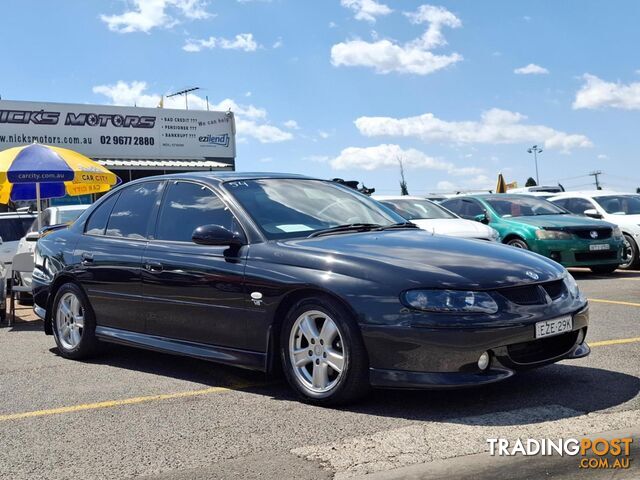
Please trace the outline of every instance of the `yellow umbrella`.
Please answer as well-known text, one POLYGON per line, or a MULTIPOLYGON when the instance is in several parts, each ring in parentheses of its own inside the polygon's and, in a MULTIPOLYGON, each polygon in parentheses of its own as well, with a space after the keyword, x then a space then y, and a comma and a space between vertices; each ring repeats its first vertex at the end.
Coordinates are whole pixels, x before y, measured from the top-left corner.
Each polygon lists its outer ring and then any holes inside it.
POLYGON ((498 193, 505 193, 507 192, 506 183, 502 173, 499 173, 498 175, 496 187, 495 192, 498 193))
POLYGON ((119 182, 119 178, 109 170, 80 153, 65 148, 36 144, 10 148, 0 152, 0 203, 6 204, 11 200, 37 200, 38 214, 38 225, 40 229, 40 200, 68 195, 74 196, 108 191, 119 182))

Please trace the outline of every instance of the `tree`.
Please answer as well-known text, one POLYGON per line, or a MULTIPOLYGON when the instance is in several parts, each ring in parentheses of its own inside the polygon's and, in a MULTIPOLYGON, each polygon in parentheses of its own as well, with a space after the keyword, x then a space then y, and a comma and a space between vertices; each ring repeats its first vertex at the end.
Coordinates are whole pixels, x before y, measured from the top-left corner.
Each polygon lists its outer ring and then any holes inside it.
POLYGON ((535 180, 531 177, 529 177, 526 182, 525 185, 525 187, 530 187, 537 186, 537 184, 535 180))
POLYGON ((398 156, 397 158, 400 168, 400 176, 401 178, 400 183, 401 195, 405 196, 409 194, 407 185, 404 172, 403 160, 402 156, 398 156))

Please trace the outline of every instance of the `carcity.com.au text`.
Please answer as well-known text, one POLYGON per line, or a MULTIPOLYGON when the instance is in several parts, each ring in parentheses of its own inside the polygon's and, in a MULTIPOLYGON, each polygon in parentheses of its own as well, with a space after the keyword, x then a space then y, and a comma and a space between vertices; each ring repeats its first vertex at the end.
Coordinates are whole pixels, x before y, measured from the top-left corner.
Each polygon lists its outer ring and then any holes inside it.
POLYGON ((594 439, 584 438, 563 438, 551 439, 547 438, 535 439, 531 438, 511 440, 504 438, 488 438, 489 453, 493 456, 513 456, 517 455, 530 456, 549 456, 553 455, 566 456, 577 456, 581 457, 578 464, 578 468, 603 469, 628 469, 631 461, 630 453, 633 440, 630 436, 610 439, 598 438, 594 439))

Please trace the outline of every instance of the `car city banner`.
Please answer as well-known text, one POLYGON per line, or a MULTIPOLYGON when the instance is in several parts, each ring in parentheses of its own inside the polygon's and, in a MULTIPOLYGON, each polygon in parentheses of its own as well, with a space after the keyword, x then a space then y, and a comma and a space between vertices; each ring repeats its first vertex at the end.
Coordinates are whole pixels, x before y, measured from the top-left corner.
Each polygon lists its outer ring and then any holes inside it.
POLYGON ((145 108, 0 100, 0 150, 35 142, 72 149, 93 158, 174 159, 235 158, 235 126, 233 113, 193 110, 179 110, 159 108, 145 108))

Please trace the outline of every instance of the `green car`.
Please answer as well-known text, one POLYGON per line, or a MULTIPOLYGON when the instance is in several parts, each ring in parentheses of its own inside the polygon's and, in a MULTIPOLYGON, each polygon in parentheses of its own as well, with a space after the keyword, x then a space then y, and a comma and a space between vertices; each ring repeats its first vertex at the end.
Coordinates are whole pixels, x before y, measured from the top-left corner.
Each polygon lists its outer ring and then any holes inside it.
POLYGON ((589 267, 594 273, 612 273, 622 262, 624 238, 619 228, 611 223, 575 215, 552 203, 539 197, 525 195, 505 194, 488 194, 452 197, 440 204, 465 219, 473 219, 489 225, 499 233, 503 243, 516 247, 530 250, 550 258, 567 267, 589 267))

